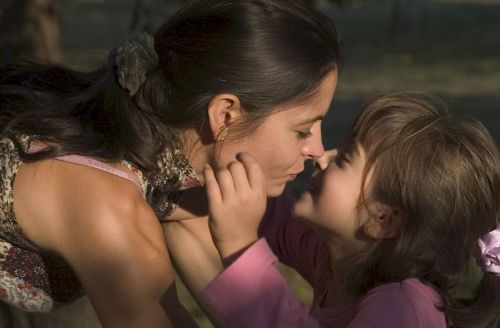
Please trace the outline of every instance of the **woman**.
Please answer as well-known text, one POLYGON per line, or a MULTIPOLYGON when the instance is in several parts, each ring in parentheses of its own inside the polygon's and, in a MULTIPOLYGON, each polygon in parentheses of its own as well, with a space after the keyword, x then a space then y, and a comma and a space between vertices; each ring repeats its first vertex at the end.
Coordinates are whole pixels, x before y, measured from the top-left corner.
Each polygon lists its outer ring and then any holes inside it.
MULTIPOLYGON (((0 71, 0 112, 2 131, 0 147, 1 188, 0 241, 0 299, 30 311, 51 311, 57 304, 70 302, 83 293, 87 293, 104 327, 194 326, 193 322, 177 299, 169 249, 182 272, 185 259, 194 261, 201 253, 183 245, 187 235, 183 225, 171 225, 164 238, 161 222, 206 216, 206 200, 199 197, 203 166, 226 167, 241 150, 251 153, 263 168, 268 196, 279 196, 286 183, 302 171, 304 160, 322 155, 320 121, 328 110, 336 85, 339 60, 339 45, 335 25, 325 17, 297 0, 194 0, 189 2, 152 37, 143 35, 124 43, 110 54, 107 67, 85 74, 63 68, 30 64, 5 67, 0 71)), ((183 275, 192 287, 203 286, 210 280, 183 275)), ((219 272, 219 264, 215 260, 210 272, 219 272)), ((211 238, 206 225, 200 237, 211 238)), ((206 220, 189 220, 203 226, 206 220)))

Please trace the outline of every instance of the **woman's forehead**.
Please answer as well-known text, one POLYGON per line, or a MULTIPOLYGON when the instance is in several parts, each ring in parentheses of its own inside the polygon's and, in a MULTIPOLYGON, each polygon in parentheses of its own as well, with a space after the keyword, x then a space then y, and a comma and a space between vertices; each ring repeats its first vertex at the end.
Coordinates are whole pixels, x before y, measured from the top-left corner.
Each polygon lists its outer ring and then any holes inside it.
POLYGON ((321 104, 321 102, 313 101, 312 100, 300 104, 292 105, 286 107, 281 110, 276 111, 276 114, 280 114, 280 116, 286 117, 291 120, 297 123, 313 123, 324 118, 327 113, 329 108, 329 104, 321 104))
POLYGON ((290 115, 292 119, 305 122, 312 121, 312 122, 323 119, 330 107, 336 87, 337 81, 337 73, 334 71, 327 75, 320 85, 308 98, 298 103, 285 105, 277 108, 276 112, 289 112, 283 115, 290 115))

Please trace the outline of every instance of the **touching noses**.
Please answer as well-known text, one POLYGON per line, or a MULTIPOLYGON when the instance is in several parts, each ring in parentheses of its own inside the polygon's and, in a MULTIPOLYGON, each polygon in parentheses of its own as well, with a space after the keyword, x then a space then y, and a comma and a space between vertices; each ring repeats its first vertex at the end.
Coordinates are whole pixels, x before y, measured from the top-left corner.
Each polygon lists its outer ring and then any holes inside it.
POLYGON ((316 124, 312 130, 312 134, 311 136, 304 145, 302 149, 302 155, 306 157, 313 158, 318 158, 324 155, 324 148, 322 142, 321 128, 320 124, 316 124))
POLYGON ((314 161, 315 165, 319 170, 324 171, 332 160, 337 154, 337 149, 333 149, 325 152, 324 152, 322 156, 315 159, 314 161))

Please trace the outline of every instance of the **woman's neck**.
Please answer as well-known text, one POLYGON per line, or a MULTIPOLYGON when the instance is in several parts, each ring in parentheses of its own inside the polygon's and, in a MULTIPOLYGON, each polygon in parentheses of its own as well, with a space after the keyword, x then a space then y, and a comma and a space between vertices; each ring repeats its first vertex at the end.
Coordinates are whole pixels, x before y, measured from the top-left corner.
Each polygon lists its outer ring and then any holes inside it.
POLYGON ((187 159, 190 165, 194 170, 198 178, 202 185, 204 185, 204 180, 202 172, 204 167, 208 163, 206 146, 201 142, 199 134, 193 129, 186 129, 188 130, 178 131, 182 142, 183 152, 187 159))

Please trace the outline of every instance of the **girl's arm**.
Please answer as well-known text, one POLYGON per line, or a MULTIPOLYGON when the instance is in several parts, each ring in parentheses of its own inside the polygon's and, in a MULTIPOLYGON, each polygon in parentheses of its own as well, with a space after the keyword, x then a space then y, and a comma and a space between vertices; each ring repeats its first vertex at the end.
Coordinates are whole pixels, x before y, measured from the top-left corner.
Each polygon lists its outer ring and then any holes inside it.
POLYGON ((317 323, 309 316, 307 306, 296 299, 291 290, 277 269, 277 260, 264 239, 257 240, 257 230, 266 205, 264 177, 257 164, 250 156, 242 155, 239 163, 232 163, 227 170, 218 171, 216 175, 208 166, 204 171, 209 207, 209 225, 215 245, 226 268, 199 296, 201 302, 209 312, 210 316, 224 327, 317 327, 317 323))
MULTIPOLYGON (((325 270, 323 269, 330 266, 329 259, 326 248, 319 235, 303 223, 298 220, 292 218, 292 210, 295 200, 288 189, 284 192, 280 197, 269 200, 267 210, 260 228, 260 234, 266 237, 272 250, 278 257, 280 261, 294 268, 313 286, 317 284, 318 275, 325 270)), ((336 154, 336 150, 327 150, 322 157, 315 159, 315 164, 319 169, 325 170, 331 160, 336 154)))
POLYGON ((200 293, 199 298, 209 315, 217 321, 223 327, 277 327, 318 327, 316 320, 310 316, 307 305, 299 301, 294 295, 292 290, 278 270, 277 265, 278 261, 269 247, 265 239, 259 239, 247 249, 236 259, 200 293))
POLYGON ((277 198, 271 199, 268 202, 266 212, 259 228, 259 235, 265 237, 271 249, 281 262, 297 270, 310 284, 314 286, 317 275, 325 265, 329 265, 327 251, 319 235, 302 222, 292 217, 292 210, 295 200, 288 190, 285 190, 284 194, 277 198))

